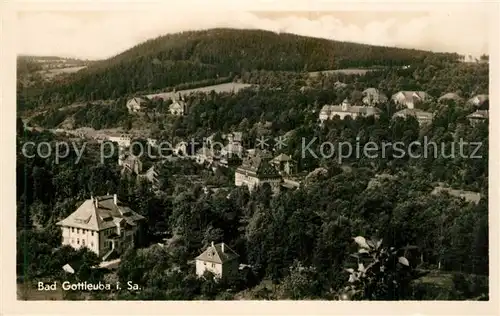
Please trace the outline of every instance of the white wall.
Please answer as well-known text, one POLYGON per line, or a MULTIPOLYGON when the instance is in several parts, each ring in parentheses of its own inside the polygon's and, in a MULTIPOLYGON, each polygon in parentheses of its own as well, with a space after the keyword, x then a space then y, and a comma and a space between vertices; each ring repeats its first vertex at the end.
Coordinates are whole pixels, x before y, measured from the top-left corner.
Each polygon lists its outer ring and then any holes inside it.
POLYGON ((62 230, 62 234, 63 238, 62 245, 69 245, 76 249, 78 249, 84 246, 95 252, 99 255, 99 242, 100 240, 98 232, 79 228, 63 227, 62 230))
POLYGON ((209 271, 218 276, 222 276, 223 271, 222 269, 222 265, 220 264, 208 262, 206 261, 196 260, 196 273, 198 276, 202 276, 205 272, 205 271, 209 271))

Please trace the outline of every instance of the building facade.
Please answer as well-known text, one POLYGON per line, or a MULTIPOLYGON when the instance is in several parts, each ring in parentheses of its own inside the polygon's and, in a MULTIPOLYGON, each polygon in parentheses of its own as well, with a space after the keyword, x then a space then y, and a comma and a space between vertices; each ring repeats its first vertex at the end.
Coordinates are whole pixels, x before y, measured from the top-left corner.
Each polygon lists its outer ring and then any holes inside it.
POLYGON ((366 89, 362 92, 363 96, 362 101, 365 105, 372 106, 383 103, 387 102, 388 100, 387 96, 376 88, 370 88, 366 89))
POLYGON ((488 110, 476 110, 475 112, 467 116, 468 119, 472 126, 473 125, 477 125, 477 124, 485 121, 488 120, 489 116, 489 114, 488 110))
POLYGON ((177 116, 182 116, 187 114, 187 106, 182 97, 180 100, 176 99, 172 99, 173 103, 169 105, 169 110, 170 114, 177 116))
POLYGON ((197 276, 201 277, 208 271, 214 274, 218 278, 233 278, 237 276, 239 267, 239 255, 230 248, 224 243, 215 244, 212 242, 210 246, 201 254, 195 258, 196 270, 197 276))
POLYGON ((278 171, 270 162, 272 158, 267 152, 257 152, 243 159, 243 163, 235 170, 235 186, 246 186, 251 191, 262 184, 267 183, 270 185, 274 192, 278 192, 282 181, 282 178, 278 171))
POLYGON ((352 106, 346 98, 340 105, 325 105, 321 110, 319 115, 319 119, 322 125, 326 120, 330 120, 337 116, 341 119, 345 119, 345 117, 349 116, 353 119, 359 116, 363 116, 364 117, 368 116, 372 116, 378 117, 380 110, 372 106, 352 106))
POLYGON ((413 109, 418 103, 425 102, 432 100, 432 99, 429 94, 423 91, 401 91, 391 96, 393 97, 390 98, 397 104, 403 105, 410 109, 413 109))
POLYGON ((411 116, 416 118, 420 125, 429 124, 432 122, 434 116, 433 113, 423 111, 415 109, 404 109, 402 110, 397 112, 393 115, 393 119, 398 118, 396 117, 406 118, 411 116))
POLYGON ((130 147, 132 140, 132 136, 127 134, 121 134, 119 135, 112 135, 107 137, 108 140, 112 142, 116 142, 117 143, 119 147, 126 148, 130 147))
POLYGON ((120 254, 129 247, 134 247, 140 237, 141 228, 144 217, 138 214, 119 201, 116 194, 97 197, 92 197, 84 202, 78 209, 66 218, 56 224, 61 227, 62 233, 62 245, 68 245, 76 249, 83 247, 87 247, 105 261, 111 256, 120 254))
POLYGON ((130 114, 131 113, 135 113, 141 111, 142 107, 142 104, 146 102, 144 99, 136 97, 133 98, 127 101, 126 106, 130 114))

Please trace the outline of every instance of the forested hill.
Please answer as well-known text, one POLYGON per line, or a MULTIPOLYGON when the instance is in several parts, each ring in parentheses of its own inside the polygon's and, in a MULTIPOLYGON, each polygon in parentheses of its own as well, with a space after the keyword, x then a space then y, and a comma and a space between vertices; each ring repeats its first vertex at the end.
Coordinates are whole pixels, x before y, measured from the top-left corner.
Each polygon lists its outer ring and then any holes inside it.
MULTIPOLYGON (((454 61, 458 59, 458 55, 435 53, 416 50, 374 46, 344 42, 257 30, 213 29, 209 30, 185 32, 163 36, 147 41, 109 59, 98 62, 70 77, 65 81, 28 93, 36 96, 37 103, 68 103, 79 101, 115 98, 140 91, 151 91, 173 86, 183 83, 190 83, 203 80, 231 79, 247 70, 256 70, 314 71, 352 67, 387 66, 419 63, 429 57, 454 61)), ((27 107, 37 106, 33 104, 27 107)))

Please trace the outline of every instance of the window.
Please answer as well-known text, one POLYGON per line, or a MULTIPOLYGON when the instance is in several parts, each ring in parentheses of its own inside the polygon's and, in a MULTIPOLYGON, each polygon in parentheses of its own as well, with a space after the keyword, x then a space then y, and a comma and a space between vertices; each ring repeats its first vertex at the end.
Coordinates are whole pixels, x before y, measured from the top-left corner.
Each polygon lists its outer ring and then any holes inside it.
POLYGON ((94 236, 94 231, 91 231, 91 236, 94 236))
POLYGON ((71 239, 71 243, 74 244, 74 239, 71 239))
POLYGON ((82 245, 85 246, 85 241, 86 240, 82 239, 82 245))
POLYGON ((212 264, 212 268, 215 268, 215 264, 213 262, 212 264))
POLYGON ((80 234, 80 229, 78 227, 77 232, 77 234, 80 234))
POLYGON ((92 241, 90 244, 91 247, 94 247, 94 245, 92 241))
POLYGON ((77 244, 79 244, 79 239, 77 237, 77 244))

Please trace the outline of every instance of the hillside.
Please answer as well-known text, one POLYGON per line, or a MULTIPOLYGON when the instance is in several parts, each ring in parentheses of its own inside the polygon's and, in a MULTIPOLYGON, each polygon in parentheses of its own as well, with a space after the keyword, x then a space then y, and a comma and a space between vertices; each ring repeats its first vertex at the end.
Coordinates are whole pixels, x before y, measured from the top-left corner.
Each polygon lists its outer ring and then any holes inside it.
POLYGON ((58 81, 70 74, 85 68, 92 63, 92 61, 52 56, 39 56, 19 55, 17 58, 17 77, 18 89, 23 89, 29 87, 35 87, 40 86, 47 82, 58 81))
POLYGON ((48 103, 68 104, 77 101, 83 101, 114 98, 138 92, 153 92, 185 83, 195 83, 202 80, 215 80, 226 77, 230 81, 236 76, 251 70, 296 71, 314 71, 354 67, 385 66, 396 66, 418 63, 429 57, 457 61, 458 54, 440 54, 417 50, 383 47, 343 42, 256 30, 212 29, 204 31, 185 32, 163 36, 147 41, 109 59, 93 63, 87 68, 54 84, 48 84, 37 90, 24 91, 24 96, 36 96, 35 104, 25 104, 30 107, 48 103))

